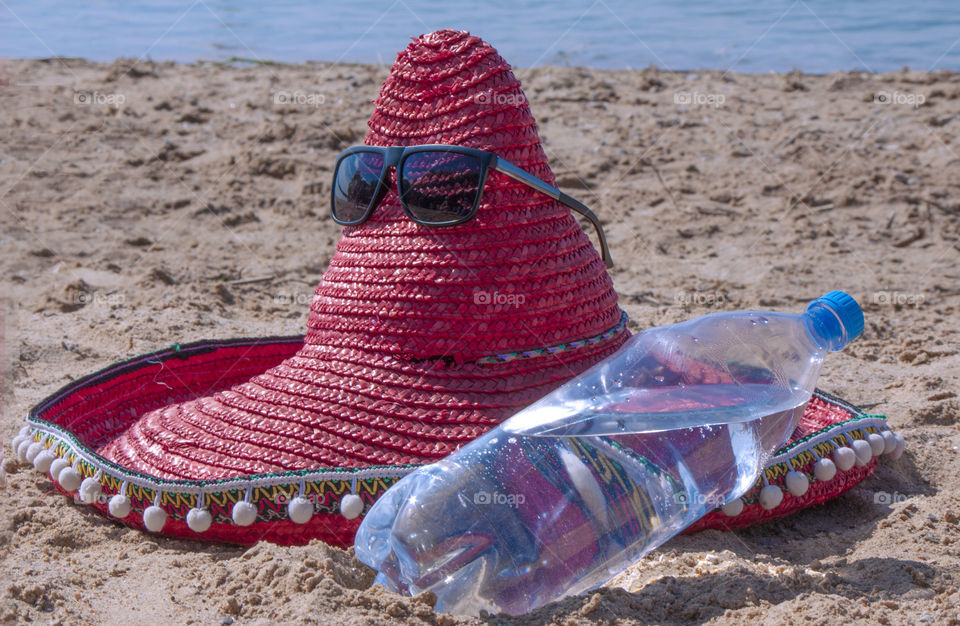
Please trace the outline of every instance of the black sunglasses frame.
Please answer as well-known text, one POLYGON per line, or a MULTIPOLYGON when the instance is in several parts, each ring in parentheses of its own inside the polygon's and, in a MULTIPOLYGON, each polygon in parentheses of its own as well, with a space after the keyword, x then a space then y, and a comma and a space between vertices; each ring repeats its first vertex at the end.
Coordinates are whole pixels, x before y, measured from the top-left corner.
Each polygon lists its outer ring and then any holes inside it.
POLYGON ((331 214, 335 222, 342 225, 358 225, 368 220, 389 190, 391 185, 388 174, 391 167, 395 167, 399 198, 402 209, 412 221, 425 226, 452 226, 466 222, 474 217, 480 204, 489 171, 493 169, 554 199, 586 218, 597 231, 604 263, 609 268, 614 267, 601 223, 594 213, 580 202, 508 161, 490 152, 466 147, 440 144, 428 144, 405 147, 356 146, 343 151, 337 158, 333 172, 333 184, 331 188, 331 214), (478 160, 481 166, 478 190, 470 212, 454 220, 443 222, 428 222, 417 218, 406 204, 405 197, 407 190, 403 189, 403 166, 408 157, 423 152, 447 152, 469 156, 478 160), (382 155, 383 161, 377 188, 360 218, 351 221, 341 220, 336 215, 336 179, 342 160, 357 153, 368 153, 382 155))

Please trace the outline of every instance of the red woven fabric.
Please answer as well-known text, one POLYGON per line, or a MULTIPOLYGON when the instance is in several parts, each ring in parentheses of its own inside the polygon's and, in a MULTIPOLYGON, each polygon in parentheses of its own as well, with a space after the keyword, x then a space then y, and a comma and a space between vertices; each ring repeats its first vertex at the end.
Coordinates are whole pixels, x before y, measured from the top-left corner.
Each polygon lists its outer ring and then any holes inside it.
MULTIPOLYGON (((395 186, 367 223, 345 229, 312 301, 304 345, 296 354, 245 382, 205 397, 174 401, 128 422, 106 425, 86 434, 102 456, 126 468, 167 479, 211 479, 296 469, 418 463, 441 458, 617 349, 626 338, 625 330, 604 341, 561 353, 493 364, 476 364, 479 357, 558 345, 597 336, 617 325, 621 315, 610 279, 596 250, 569 211, 551 199, 493 171, 475 219, 454 227, 425 227, 412 222, 399 207, 395 186)), ((492 151, 550 183, 554 180, 523 93, 508 64, 485 42, 464 32, 441 31, 417 38, 398 58, 376 101, 365 142, 369 145, 455 144, 492 151)))

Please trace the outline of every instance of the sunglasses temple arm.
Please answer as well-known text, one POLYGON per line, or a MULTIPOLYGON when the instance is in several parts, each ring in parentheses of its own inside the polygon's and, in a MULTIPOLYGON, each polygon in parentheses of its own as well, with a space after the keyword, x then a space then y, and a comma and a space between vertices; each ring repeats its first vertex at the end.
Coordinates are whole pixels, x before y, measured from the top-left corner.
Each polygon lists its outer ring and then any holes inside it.
POLYGON ((601 247, 602 257, 606 267, 610 268, 614 266, 600 221, 590 209, 578 201, 559 190, 504 159, 497 158, 492 165, 493 168, 509 177, 549 196, 582 215, 593 225, 597 232, 601 247))
POLYGON ((584 216, 595 227, 601 247, 602 258, 607 268, 613 268, 614 265, 600 220, 596 216, 589 208, 567 194, 560 192, 557 200, 566 206, 584 216))

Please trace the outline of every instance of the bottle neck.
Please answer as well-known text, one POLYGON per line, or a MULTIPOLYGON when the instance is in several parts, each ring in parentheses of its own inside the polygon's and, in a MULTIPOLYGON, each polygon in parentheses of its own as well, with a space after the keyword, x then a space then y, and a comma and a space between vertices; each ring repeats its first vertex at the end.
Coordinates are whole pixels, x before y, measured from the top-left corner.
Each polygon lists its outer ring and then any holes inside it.
POLYGON ((834 310, 821 301, 814 301, 809 306, 803 316, 808 331, 818 345, 827 351, 839 351, 849 343, 849 338, 846 330, 840 318, 834 310))

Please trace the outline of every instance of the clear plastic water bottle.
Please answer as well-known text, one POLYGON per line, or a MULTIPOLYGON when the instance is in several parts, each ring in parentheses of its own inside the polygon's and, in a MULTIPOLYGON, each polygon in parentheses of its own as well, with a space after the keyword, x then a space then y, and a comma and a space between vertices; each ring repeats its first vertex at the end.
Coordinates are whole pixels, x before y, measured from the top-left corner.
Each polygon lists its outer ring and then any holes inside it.
POLYGON ((405 476, 372 507, 354 540, 357 558, 378 571, 377 581, 388 589, 413 594, 430 591, 437 595, 437 610, 460 614, 497 613, 522 614, 558 598, 596 588, 711 510, 742 495, 755 483, 768 457, 790 437, 811 395, 826 352, 840 350, 863 330, 863 313, 854 299, 836 290, 812 302, 803 315, 761 312, 718 313, 636 334, 616 353, 448 457, 405 476))

